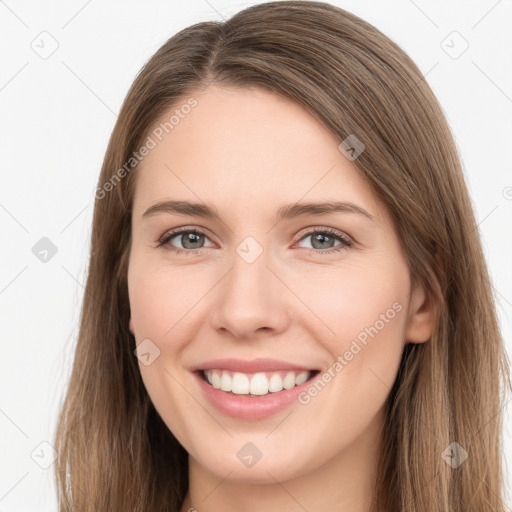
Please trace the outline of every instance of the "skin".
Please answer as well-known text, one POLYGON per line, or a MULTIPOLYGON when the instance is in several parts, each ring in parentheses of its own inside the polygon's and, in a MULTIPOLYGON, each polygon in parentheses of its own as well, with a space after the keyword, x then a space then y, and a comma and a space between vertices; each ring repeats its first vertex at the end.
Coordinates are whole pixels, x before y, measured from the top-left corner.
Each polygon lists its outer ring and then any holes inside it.
MULTIPOLYGON (((161 351, 150 365, 138 364, 145 386, 162 419, 189 453, 189 491, 181 511, 264 511, 335 510, 355 512, 368 511, 387 397, 396 376, 404 343, 424 343, 432 333, 433 315, 423 287, 412 288, 407 263, 389 214, 352 162, 338 149, 340 141, 299 105, 261 89, 212 87, 192 95, 199 102, 142 161, 138 173, 134 200, 128 280, 131 313, 130 328, 138 344, 148 337, 161 351), (326 371, 364 329, 375 324, 395 303, 403 308, 388 322, 308 404, 297 403, 268 418, 250 421, 227 417, 215 409, 202 394, 190 370, 194 364, 221 357, 282 359, 326 371), (274 223, 274 214, 284 203, 328 201, 347 201, 367 210, 373 221, 358 213, 339 212, 299 217, 274 223), (143 220, 142 214, 155 203, 169 199, 206 202, 217 207, 223 221, 162 212, 143 220), (177 254, 156 243, 164 234, 177 227, 198 228, 207 235, 195 255, 177 254), (331 228, 352 240, 353 245, 333 254, 324 253, 341 245, 336 239, 315 245, 313 228, 331 228), (253 236, 264 252, 250 264, 235 251, 246 236, 253 236), (263 455, 250 469, 239 461, 236 454, 250 440, 263 455)), ((181 249, 187 244, 179 234, 166 244, 181 249)), ((168 120, 175 107, 161 117, 168 120)))

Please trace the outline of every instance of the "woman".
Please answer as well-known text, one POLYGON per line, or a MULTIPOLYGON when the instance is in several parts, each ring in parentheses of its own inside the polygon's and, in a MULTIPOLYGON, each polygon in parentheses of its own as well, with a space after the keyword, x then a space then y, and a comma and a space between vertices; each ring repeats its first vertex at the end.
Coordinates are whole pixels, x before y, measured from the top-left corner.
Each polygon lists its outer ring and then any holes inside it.
POLYGON ((145 65, 129 91, 110 141, 96 192, 90 264, 74 366, 56 437, 60 510, 214 511, 229 510, 471 511, 504 511, 501 456, 502 382, 511 385, 478 232, 453 139, 438 102, 415 64, 400 48, 370 24, 340 9, 321 2, 283 1, 252 6, 224 22, 198 23, 170 38, 145 65))

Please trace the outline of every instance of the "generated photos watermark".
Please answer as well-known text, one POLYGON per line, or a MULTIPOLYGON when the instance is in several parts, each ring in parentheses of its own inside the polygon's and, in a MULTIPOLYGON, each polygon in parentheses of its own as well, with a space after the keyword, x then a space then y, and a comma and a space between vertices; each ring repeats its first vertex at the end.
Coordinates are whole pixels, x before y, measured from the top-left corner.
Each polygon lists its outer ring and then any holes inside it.
POLYGON ((303 405, 307 404, 324 389, 326 385, 336 377, 354 358, 358 354, 366 347, 370 339, 373 339, 403 308, 402 304, 395 302, 385 313, 381 313, 378 319, 370 327, 366 327, 353 339, 349 348, 343 354, 338 356, 334 363, 317 378, 314 381, 308 388, 300 393, 297 398, 299 402, 303 405))
POLYGON ((125 162, 123 166, 116 171, 112 175, 102 186, 97 188, 95 192, 95 198, 100 200, 104 198, 108 192, 111 192, 124 177, 128 174, 163 140, 164 136, 168 134, 191 112, 193 108, 197 106, 198 102, 195 98, 191 97, 187 101, 178 108, 176 108, 168 120, 159 124, 146 139, 145 143, 125 162))

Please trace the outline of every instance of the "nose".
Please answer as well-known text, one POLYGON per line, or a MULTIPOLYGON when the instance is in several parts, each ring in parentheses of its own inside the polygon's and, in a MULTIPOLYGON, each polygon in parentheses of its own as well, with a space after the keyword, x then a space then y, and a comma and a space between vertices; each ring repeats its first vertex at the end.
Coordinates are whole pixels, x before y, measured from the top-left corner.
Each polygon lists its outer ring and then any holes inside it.
POLYGON ((211 319, 213 327, 218 331, 229 334, 235 339, 247 341, 264 336, 275 336, 286 330, 291 320, 290 297, 286 287, 276 274, 265 250, 254 262, 247 261, 238 254, 234 254, 232 267, 216 288, 216 294, 211 319))

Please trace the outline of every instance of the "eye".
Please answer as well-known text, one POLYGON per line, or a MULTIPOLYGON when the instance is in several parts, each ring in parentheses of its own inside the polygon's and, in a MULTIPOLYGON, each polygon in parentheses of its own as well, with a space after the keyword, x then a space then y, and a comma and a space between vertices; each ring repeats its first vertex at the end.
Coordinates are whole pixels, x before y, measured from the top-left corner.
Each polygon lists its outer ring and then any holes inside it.
POLYGON ((158 242, 158 247, 163 246, 177 253, 196 254, 198 250, 203 248, 202 245, 207 238, 204 233, 196 229, 182 229, 170 232, 165 234, 158 242), (180 247, 175 247, 170 241, 176 238, 182 246, 180 247))
POLYGON ((344 250, 352 245, 351 239, 346 235, 330 228, 315 228, 314 230, 309 232, 299 240, 299 242, 310 237, 312 246, 311 250, 316 253, 330 254, 344 250), (339 245, 332 245, 338 240, 339 245))
MULTIPOLYGON (((166 233, 158 242, 158 247, 163 247, 176 253, 183 253, 187 255, 194 255, 204 248, 203 244, 208 238, 203 232, 194 228, 184 229, 184 228, 166 233), (177 247, 170 241, 176 238, 182 247, 177 247)), ((307 233, 299 239, 299 242, 311 237, 312 248, 305 248, 317 254, 331 254, 345 249, 352 246, 352 241, 347 235, 330 228, 315 228, 314 230, 307 233), (332 245, 337 241, 339 245, 332 245)))

